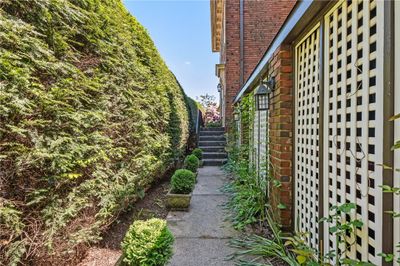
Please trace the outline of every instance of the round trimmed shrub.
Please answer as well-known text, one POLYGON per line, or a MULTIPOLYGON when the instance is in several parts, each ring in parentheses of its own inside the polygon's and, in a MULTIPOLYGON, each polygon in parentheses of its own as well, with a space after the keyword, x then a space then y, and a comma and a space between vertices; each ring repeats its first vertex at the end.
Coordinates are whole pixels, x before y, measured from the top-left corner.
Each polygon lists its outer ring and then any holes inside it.
POLYGON ((178 171, 177 169, 171 179, 171 191, 172 193, 181 194, 189 194, 193 190, 195 183, 195 175, 192 171, 184 169, 179 169, 178 171))
POLYGON ((124 256, 123 262, 128 265, 137 266, 159 266, 167 264, 173 253, 172 246, 174 238, 167 226, 166 221, 158 218, 153 218, 146 221, 139 220, 134 222, 130 227, 126 234, 122 243, 122 247, 124 256))
POLYGON ((194 155, 200 160, 202 160, 202 155, 203 151, 199 148, 197 148, 193 150, 192 153, 194 155))
POLYGON ((199 161, 198 157, 197 157, 193 154, 191 154, 186 157, 184 161, 184 168, 193 172, 194 173, 196 172, 199 166, 199 161))

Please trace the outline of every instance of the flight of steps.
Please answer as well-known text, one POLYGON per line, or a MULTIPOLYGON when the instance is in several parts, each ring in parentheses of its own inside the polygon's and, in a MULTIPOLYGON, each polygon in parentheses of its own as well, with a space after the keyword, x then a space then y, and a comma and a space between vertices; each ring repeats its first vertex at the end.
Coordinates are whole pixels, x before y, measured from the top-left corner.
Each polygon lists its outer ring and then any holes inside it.
POLYGON ((224 164, 227 159, 227 155, 225 151, 225 144, 226 140, 224 135, 225 131, 223 127, 216 128, 201 128, 199 135, 199 147, 203 152, 203 166, 219 166, 224 164))

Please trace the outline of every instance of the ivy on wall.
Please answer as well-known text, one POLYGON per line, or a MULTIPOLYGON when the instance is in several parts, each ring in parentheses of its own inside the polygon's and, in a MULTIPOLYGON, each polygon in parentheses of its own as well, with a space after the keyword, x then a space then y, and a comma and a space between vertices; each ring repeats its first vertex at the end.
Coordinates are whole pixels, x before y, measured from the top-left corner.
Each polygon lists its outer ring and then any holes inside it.
POLYGON ((160 56, 146 30, 126 10, 120 0, 3 0, 0 4, 0 261, 11 264, 22 260, 44 263, 49 260, 63 264, 71 264, 81 247, 98 240, 103 229, 131 202, 142 195, 145 188, 165 171, 184 151, 189 132, 189 114, 183 90, 160 56))

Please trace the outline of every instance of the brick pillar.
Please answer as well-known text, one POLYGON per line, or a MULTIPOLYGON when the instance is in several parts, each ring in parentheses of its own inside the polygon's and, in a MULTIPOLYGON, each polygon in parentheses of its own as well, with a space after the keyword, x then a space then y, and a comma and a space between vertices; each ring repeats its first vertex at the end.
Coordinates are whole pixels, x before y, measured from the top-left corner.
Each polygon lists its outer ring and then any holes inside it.
POLYGON ((225 56, 226 60, 225 65, 225 79, 226 83, 225 108, 226 108, 225 113, 226 125, 229 125, 233 117, 233 99, 236 95, 240 88, 240 79, 239 81, 240 73, 240 22, 239 24, 240 16, 239 10, 240 8, 240 4, 239 0, 231 0, 226 3, 225 9, 226 23, 226 39, 225 56))
POLYGON ((293 120, 292 97, 292 56, 290 46, 283 45, 276 50, 270 62, 269 67, 271 75, 275 77, 276 81, 276 86, 274 91, 271 95, 270 104, 269 130, 270 136, 270 158, 273 178, 280 181, 281 185, 280 187, 271 186, 271 202, 276 219, 282 225, 283 229, 290 230, 293 224, 292 217, 293 178, 292 173, 292 147, 293 141, 292 124, 293 120), (286 209, 278 208, 280 203, 284 205, 286 209))

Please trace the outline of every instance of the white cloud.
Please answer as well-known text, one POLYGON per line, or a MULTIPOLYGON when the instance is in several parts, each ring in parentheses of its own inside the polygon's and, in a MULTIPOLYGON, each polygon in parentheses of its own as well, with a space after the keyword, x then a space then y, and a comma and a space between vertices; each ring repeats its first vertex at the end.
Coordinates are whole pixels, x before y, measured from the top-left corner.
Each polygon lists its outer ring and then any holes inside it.
POLYGON ((185 61, 184 64, 187 65, 191 65, 191 62, 189 61, 185 61))

